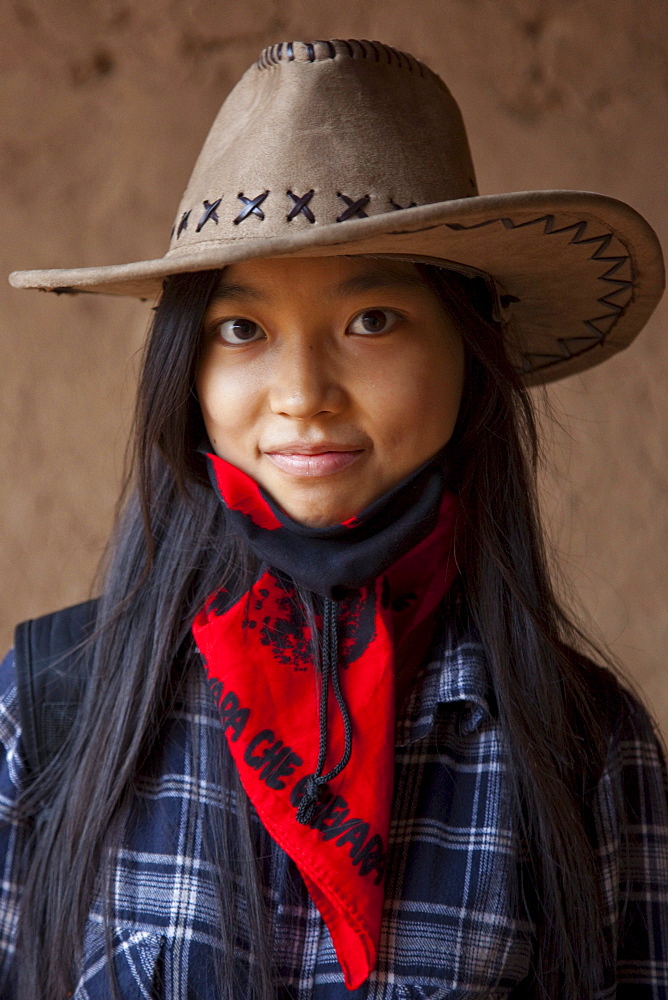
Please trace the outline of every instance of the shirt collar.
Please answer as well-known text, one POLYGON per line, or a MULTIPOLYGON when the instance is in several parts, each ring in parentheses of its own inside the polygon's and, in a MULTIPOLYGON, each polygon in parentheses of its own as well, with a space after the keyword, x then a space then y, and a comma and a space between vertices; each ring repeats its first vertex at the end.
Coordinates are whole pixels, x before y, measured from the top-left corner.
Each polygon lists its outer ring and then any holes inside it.
POLYGON ((494 699, 486 660, 481 641, 472 627, 460 632, 452 625, 446 625, 433 644, 427 665, 418 678, 402 718, 397 721, 396 734, 396 746, 405 746, 424 738, 433 729, 440 706, 451 705, 459 711, 459 729, 462 734, 470 734, 479 728, 485 718, 494 718, 494 699))

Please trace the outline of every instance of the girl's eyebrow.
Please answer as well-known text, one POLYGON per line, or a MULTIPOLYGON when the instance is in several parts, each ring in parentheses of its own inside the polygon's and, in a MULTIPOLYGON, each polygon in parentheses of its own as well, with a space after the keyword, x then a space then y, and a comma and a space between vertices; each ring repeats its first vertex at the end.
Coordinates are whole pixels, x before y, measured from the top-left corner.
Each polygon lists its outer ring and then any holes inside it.
POLYGON ((425 282, 417 272, 406 271, 402 270, 398 272, 392 268, 379 266, 353 276, 336 285, 331 292, 332 296, 343 296, 359 292, 372 291, 393 288, 425 288, 425 282))
POLYGON ((249 301, 259 301, 267 297, 262 292, 262 291, 250 285, 246 285, 236 282, 230 282, 223 279, 213 292, 209 300, 209 304, 220 300, 249 301))
MULTIPOLYGON (((418 273, 402 269, 398 271, 392 265, 375 264, 368 269, 332 286, 327 294, 328 298, 344 297, 356 293, 394 288, 425 288, 424 282, 418 273)), ((244 302, 252 301, 258 302, 271 297, 260 289, 252 285, 222 279, 212 294, 209 303, 224 300, 244 302)))

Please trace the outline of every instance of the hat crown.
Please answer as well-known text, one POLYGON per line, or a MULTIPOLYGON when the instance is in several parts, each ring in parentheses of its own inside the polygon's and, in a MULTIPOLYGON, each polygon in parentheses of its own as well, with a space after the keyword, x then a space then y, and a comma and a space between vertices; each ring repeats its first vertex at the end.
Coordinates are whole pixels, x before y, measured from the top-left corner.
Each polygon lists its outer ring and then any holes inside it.
POLYGON ((176 217, 169 253, 178 255, 209 243, 286 236, 302 230, 478 194, 464 123, 455 100, 438 76, 413 57, 380 43, 360 39, 280 43, 265 49, 226 98, 202 148, 176 217))

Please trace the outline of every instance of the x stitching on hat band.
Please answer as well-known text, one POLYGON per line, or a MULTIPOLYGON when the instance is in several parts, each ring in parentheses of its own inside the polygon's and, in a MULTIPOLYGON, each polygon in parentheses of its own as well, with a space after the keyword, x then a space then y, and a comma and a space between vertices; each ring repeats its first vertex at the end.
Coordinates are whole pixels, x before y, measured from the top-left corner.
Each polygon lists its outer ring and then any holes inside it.
POLYGON ((291 190, 287 190, 287 195, 292 199, 294 204, 287 215, 287 221, 290 222, 300 213, 304 214, 307 219, 310 223, 315 223, 315 217, 308 205, 315 192, 313 188, 302 196, 295 195, 291 190))
POLYGON ((268 190, 252 199, 246 197, 241 192, 237 197, 245 206, 234 220, 234 225, 238 225, 252 214, 253 214, 262 220, 266 219, 264 213, 259 207, 269 194, 268 190))
POLYGON ((370 195, 366 195, 357 200, 355 200, 338 191, 336 196, 343 200, 348 207, 337 217, 336 222, 343 222, 353 217, 364 218, 368 218, 367 213, 363 211, 370 200, 370 195))
POLYGON ((179 222, 176 234, 178 240, 181 235, 187 228, 191 210, 186 210, 183 214, 179 222))
MULTIPOLYGON (((205 224, 210 220, 218 224, 219 219, 216 211, 223 198, 219 198, 212 203, 207 200, 203 202, 204 211, 198 222, 196 229, 196 233, 200 232, 205 224)), ((180 223, 179 230, 182 231, 180 223)), ((184 224, 183 229, 187 228, 184 224)), ((183 217, 181 221, 183 224, 183 217)), ((187 217, 186 219, 186 226, 187 224, 187 217)))

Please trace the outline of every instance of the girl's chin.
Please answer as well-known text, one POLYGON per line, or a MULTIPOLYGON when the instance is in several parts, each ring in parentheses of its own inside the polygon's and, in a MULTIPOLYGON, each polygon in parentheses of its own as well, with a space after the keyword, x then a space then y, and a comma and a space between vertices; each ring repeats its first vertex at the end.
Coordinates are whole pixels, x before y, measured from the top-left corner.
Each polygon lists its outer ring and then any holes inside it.
POLYGON ((310 528, 323 528, 336 526, 358 515, 370 503, 363 496, 361 502, 358 498, 361 494, 344 496, 338 495, 333 491, 328 491, 322 487, 318 489, 290 490, 272 489, 267 485, 267 491, 287 516, 296 522, 310 528))
POLYGON ((313 505, 305 505, 299 504, 287 506, 283 504, 279 504, 286 514, 294 521, 306 527, 313 528, 323 528, 334 527, 355 516, 359 512, 349 508, 340 513, 341 508, 335 509, 320 508, 313 505))

